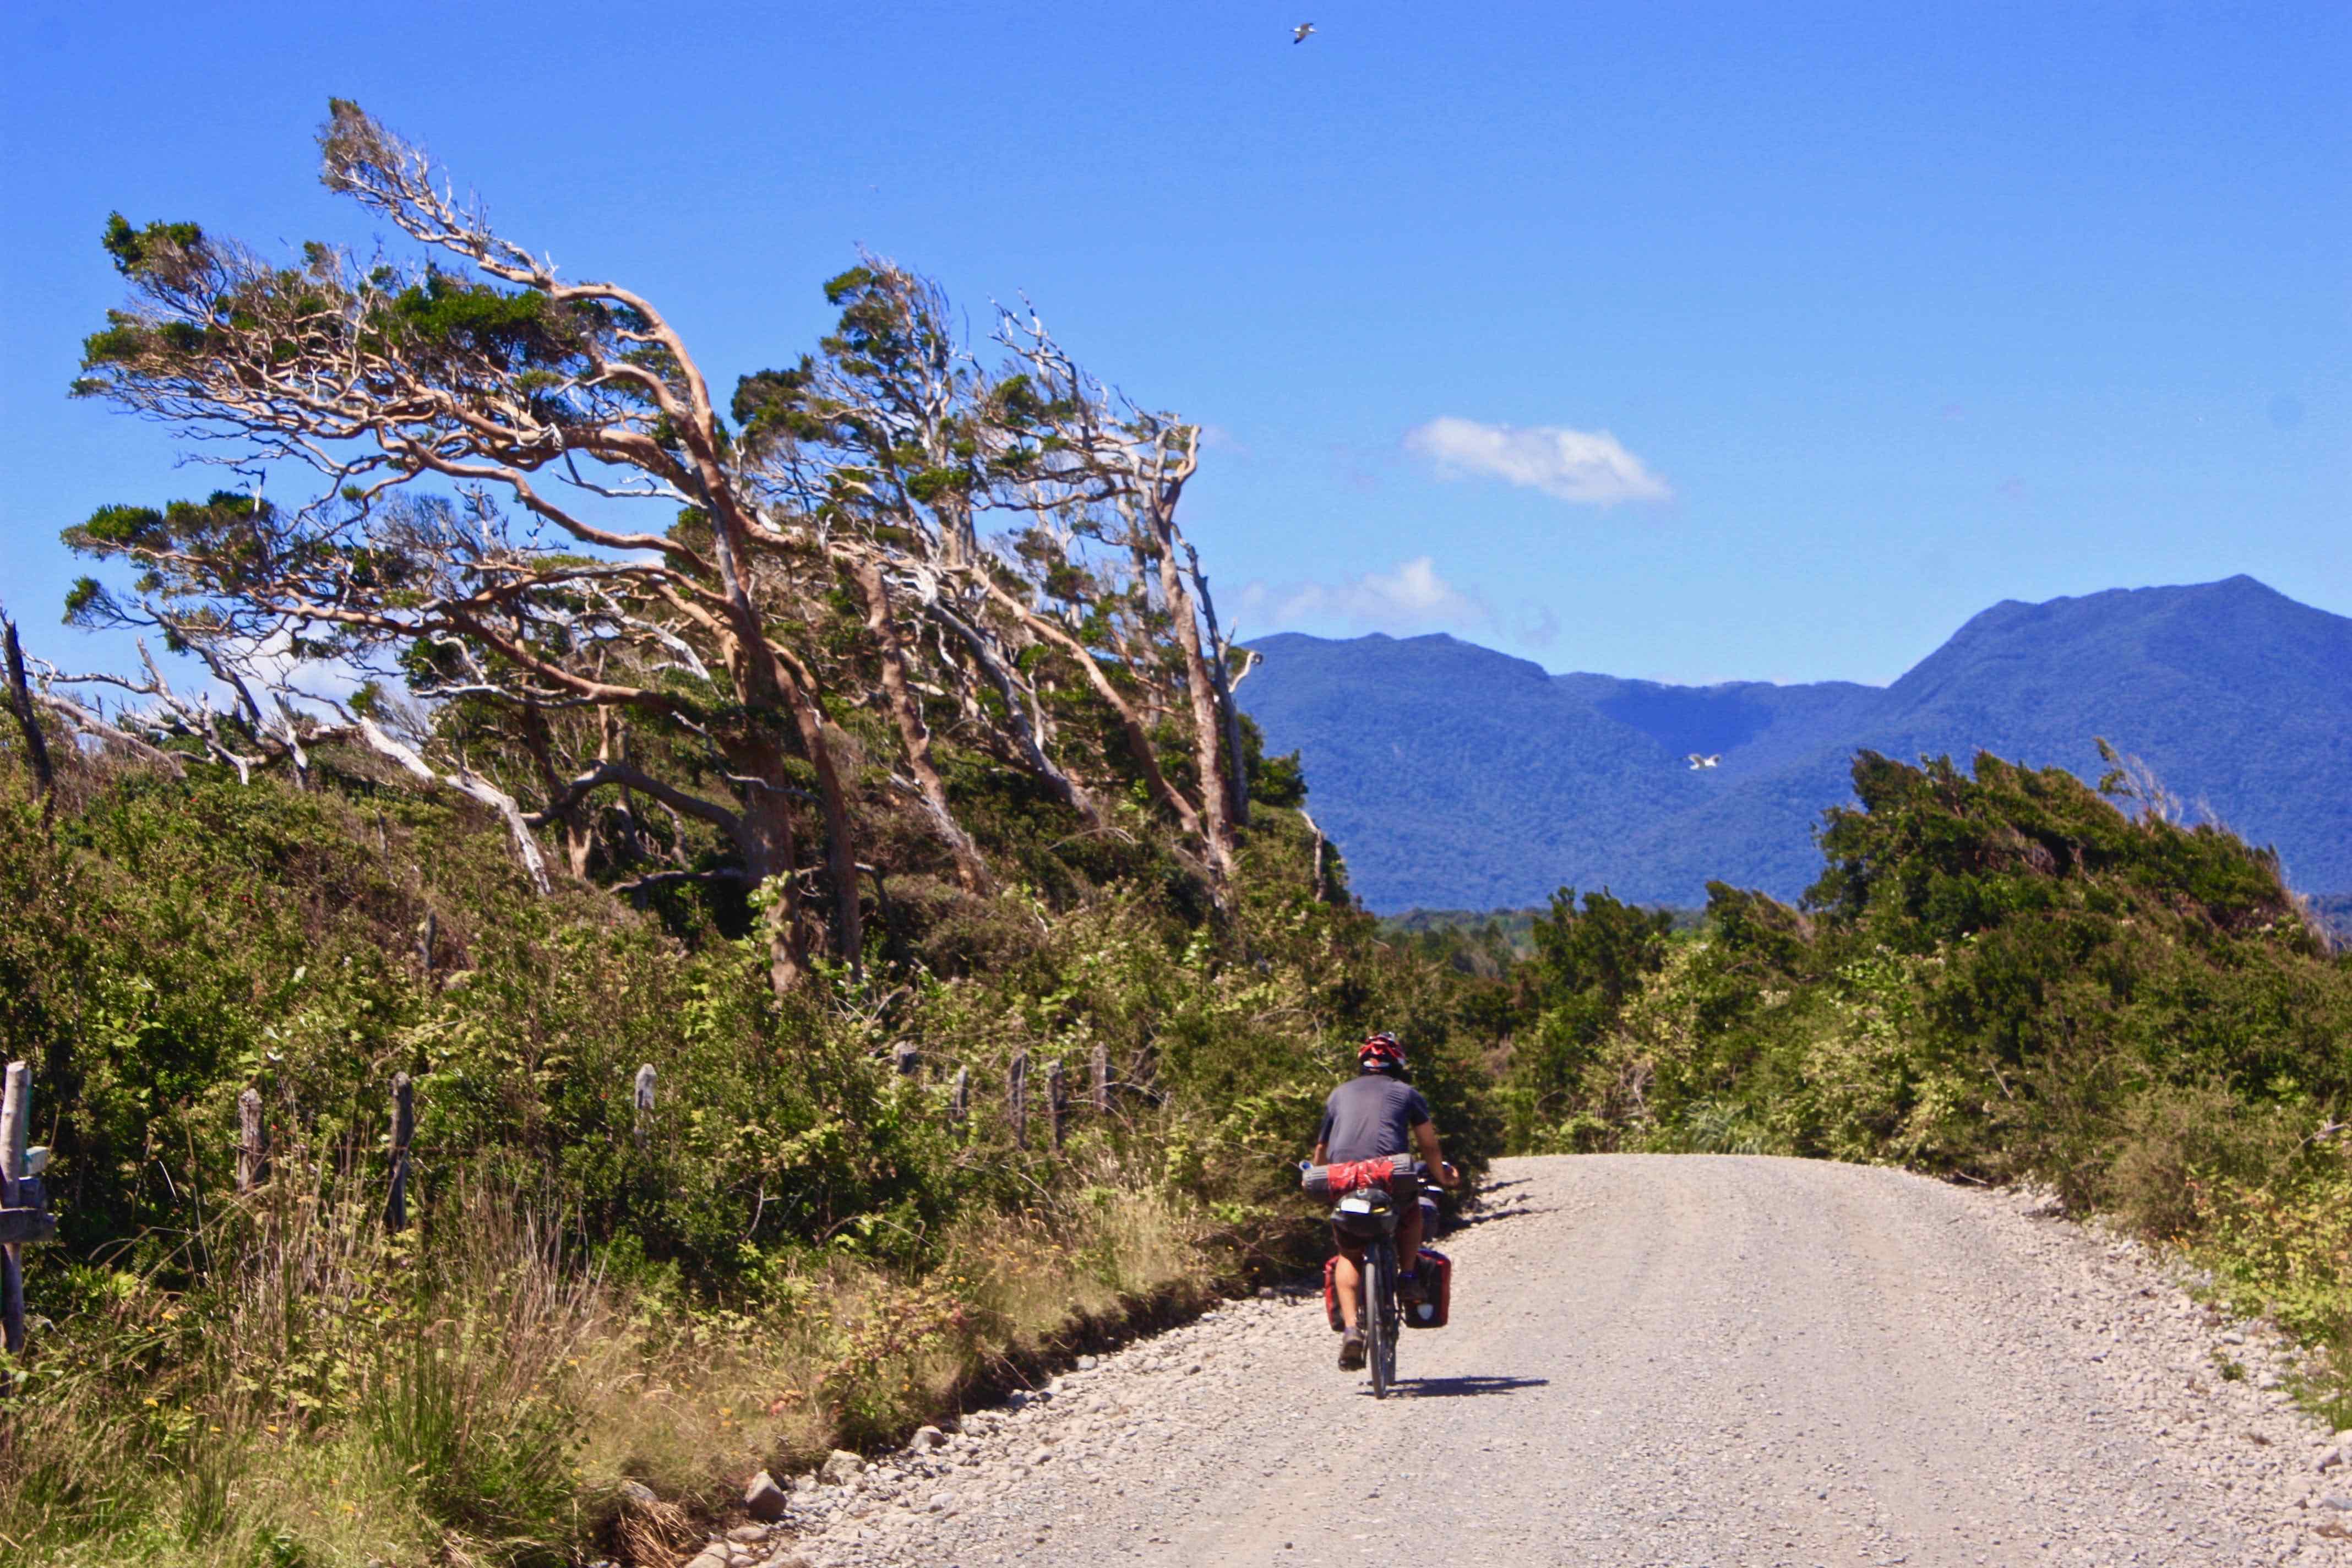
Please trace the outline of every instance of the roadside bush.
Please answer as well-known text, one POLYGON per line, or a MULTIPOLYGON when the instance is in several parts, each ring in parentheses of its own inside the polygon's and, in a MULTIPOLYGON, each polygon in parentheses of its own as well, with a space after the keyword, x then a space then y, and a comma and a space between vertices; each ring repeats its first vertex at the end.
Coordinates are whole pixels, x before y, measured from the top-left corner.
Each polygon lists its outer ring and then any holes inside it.
POLYGON ((1475 977, 1379 944, 1370 918, 1324 901, 1310 832, 1294 813, 1261 804, 1231 910, 1217 918, 1133 808, 1118 834, 1077 843, 1035 803, 968 781, 974 825, 1010 870, 993 897, 931 897, 916 876, 891 879, 868 971, 778 1003, 750 926, 655 900, 644 913, 578 884, 533 897, 494 826, 464 808, 383 789, 321 753, 318 791, 66 759, 65 809, 45 835, 11 762, 0 763, 0 1048, 32 1060, 62 1236, 27 1274, 40 1332, 0 1458, 0 1533, 58 1563, 533 1563, 594 1549, 662 1562, 759 1467, 806 1463, 839 1443, 883 1443, 1034 1363, 1287 1258, 1311 1216, 1291 1173, 1363 1032, 1404 1034, 1456 1161, 1475 1170, 1496 1146, 1475 977), (409 1230, 382 1229, 389 1083, 405 1071, 416 1089, 409 1230), (250 1195, 235 1192, 236 1098, 258 1089, 272 1138, 270 1181, 250 1195), (1028 1138, 1015 1142, 1004 1109, 1013 1058, 1028 1062, 1028 1138), (1058 1062, 1072 1107, 1056 1150, 1045 1092, 1058 1062), (641 1127, 632 1087, 640 1063, 656 1067, 656 1104, 641 1127), (1097 1047, 1116 1086, 1109 1115, 1089 1106, 1097 1047), (624 1479, 656 1487, 656 1510, 621 1509, 624 1479))

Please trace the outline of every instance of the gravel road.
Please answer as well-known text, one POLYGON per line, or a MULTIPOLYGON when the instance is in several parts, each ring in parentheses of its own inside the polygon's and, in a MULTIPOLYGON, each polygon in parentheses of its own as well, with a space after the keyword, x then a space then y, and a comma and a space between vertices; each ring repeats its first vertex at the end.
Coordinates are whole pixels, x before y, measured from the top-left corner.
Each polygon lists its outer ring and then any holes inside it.
POLYGON ((1453 1326, 1402 1341, 1398 1395, 1376 1403, 1361 1373, 1342 1373, 1317 1300, 1243 1300, 1067 1376, 1012 1409, 975 1414, 936 1448, 875 1465, 846 1485, 801 1486, 785 1525, 818 1568, 1162 1565, 1443 1563, 1451 1568, 2018 1564, 2352 1564, 2352 1485, 2328 1436, 2276 1390, 2285 1356, 2257 1327, 2223 1322, 2180 1293, 2136 1247, 2033 1212, 2022 1194, 1972 1192, 1885 1170, 1765 1158, 1601 1156, 1506 1161, 1496 1170, 1482 1215, 1446 1242, 1457 1263, 1453 1326))

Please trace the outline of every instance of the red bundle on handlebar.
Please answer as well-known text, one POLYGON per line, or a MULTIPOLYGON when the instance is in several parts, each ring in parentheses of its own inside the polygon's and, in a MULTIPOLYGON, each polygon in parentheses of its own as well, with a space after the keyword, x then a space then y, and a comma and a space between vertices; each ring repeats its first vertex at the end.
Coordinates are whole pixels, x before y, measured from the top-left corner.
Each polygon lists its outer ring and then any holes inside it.
POLYGON ((1318 1199, 1330 1199, 1364 1187, 1387 1187, 1397 1179, 1412 1175, 1420 1163, 1411 1154, 1401 1154, 1379 1159, 1301 1167, 1302 1187, 1308 1195, 1318 1199))

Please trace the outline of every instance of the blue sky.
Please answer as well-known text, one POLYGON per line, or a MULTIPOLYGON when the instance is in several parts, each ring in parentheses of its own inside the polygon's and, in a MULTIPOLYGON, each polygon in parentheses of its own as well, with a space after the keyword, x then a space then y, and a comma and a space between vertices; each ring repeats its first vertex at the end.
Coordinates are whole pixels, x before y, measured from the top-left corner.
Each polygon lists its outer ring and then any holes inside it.
POLYGON ((720 384, 807 348, 826 322, 818 286, 865 245, 937 276, 974 315, 1024 290, 1063 340, 1108 380, 1213 430, 1186 519, 1243 633, 1451 630, 1549 666, 1676 680, 1892 679, 1989 603, 2251 573, 2307 604, 2352 612, 2352 6, 1412 5, 1302 0, 1297 5, 208 7, 10 5, 0 17, 0 195, 6 206, 0 355, 0 594, 37 646, 71 664, 120 654, 54 626, 72 563, 55 532, 95 506, 196 489, 163 431, 64 397, 79 341, 120 292, 96 239, 106 215, 195 219, 272 252, 313 237, 364 241, 373 231, 315 183, 310 139, 331 94, 355 98, 479 189, 504 228, 578 275, 618 278, 663 302, 720 384))

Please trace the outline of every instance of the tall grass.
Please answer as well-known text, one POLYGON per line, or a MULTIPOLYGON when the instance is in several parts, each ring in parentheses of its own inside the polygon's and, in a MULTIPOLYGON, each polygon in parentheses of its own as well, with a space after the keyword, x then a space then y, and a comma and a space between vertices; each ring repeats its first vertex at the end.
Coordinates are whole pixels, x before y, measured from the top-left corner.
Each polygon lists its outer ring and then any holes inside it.
POLYGON ((358 1184, 317 1171, 216 1208, 185 1245, 209 1256, 203 1285, 175 1290, 173 1260, 97 1281, 108 1306, 52 1327, 5 1415, 9 1436, 0 1450, 0 1533, 45 1562, 220 1567, 563 1563, 584 1545, 666 1568, 754 1468, 804 1466, 833 1447, 887 1441, 1139 1306, 1204 1294, 1213 1271, 1211 1228, 1096 1150, 1083 1182, 1018 1215, 971 1215, 949 1239, 940 1266, 920 1273, 840 1258, 777 1274, 720 1306, 646 1279, 615 1280, 557 1220, 506 1193, 455 1183, 416 1232, 388 1236, 358 1184), (652 1509, 623 1507, 621 1482, 646 1484, 663 1500, 652 1509))

